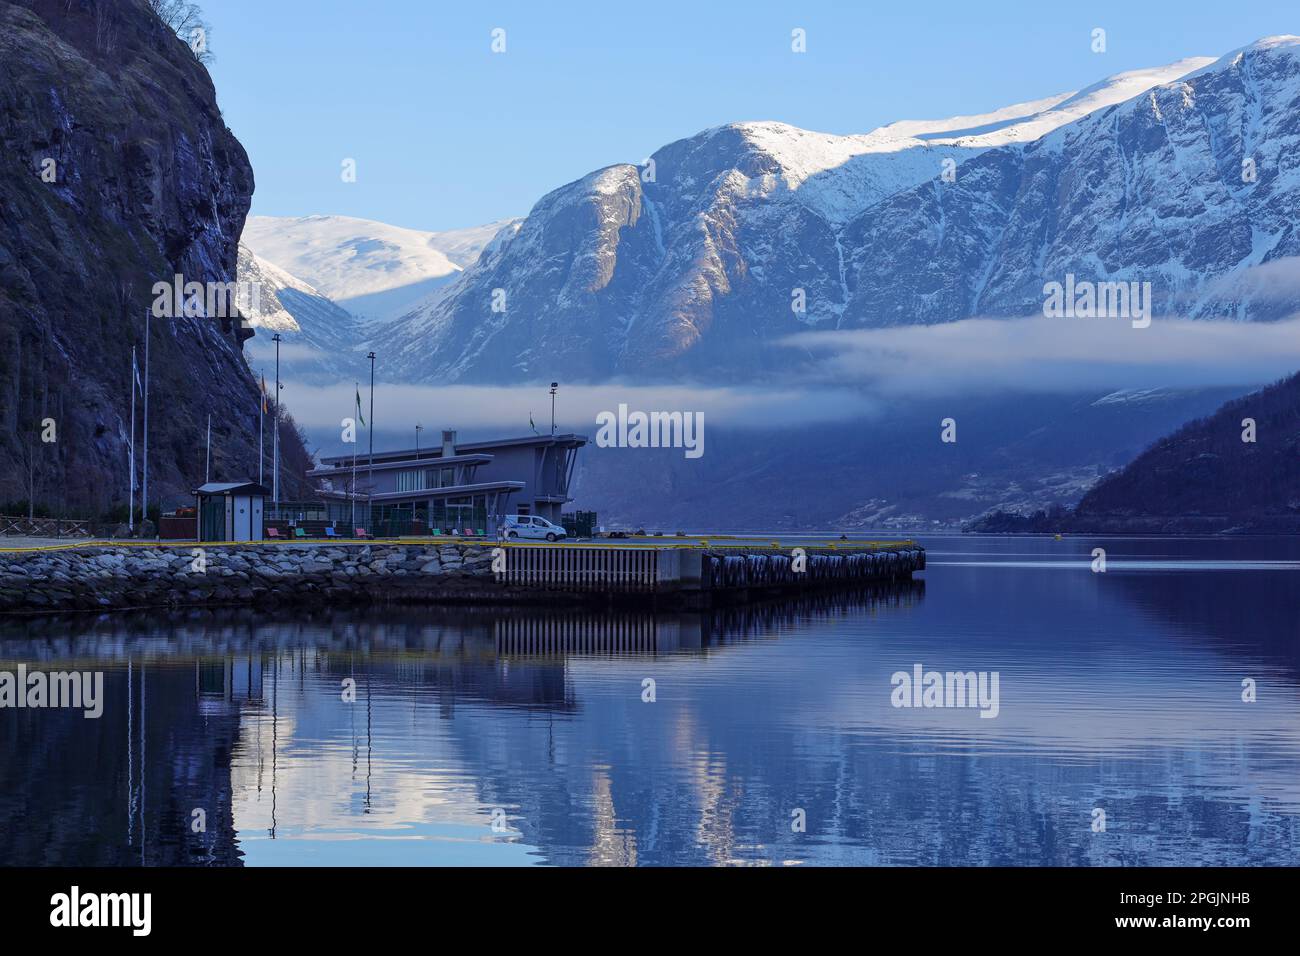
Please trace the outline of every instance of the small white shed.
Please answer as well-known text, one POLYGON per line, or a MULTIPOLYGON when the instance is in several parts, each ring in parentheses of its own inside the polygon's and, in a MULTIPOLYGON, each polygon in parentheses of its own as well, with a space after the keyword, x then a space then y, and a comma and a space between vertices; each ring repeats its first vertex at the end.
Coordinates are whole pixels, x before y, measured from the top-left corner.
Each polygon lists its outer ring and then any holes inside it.
POLYGON ((271 492, 263 486, 252 481, 224 483, 210 482, 195 490, 197 506, 198 541, 250 541, 264 539, 264 502, 271 492))

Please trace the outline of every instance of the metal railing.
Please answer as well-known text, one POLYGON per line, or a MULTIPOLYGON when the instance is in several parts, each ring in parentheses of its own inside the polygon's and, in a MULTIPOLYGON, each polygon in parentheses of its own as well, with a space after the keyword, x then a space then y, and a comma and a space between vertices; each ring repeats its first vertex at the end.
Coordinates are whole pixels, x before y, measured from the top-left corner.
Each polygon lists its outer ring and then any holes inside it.
POLYGON ((840 582, 898 578, 925 569, 925 551, 906 542, 876 542, 869 548, 841 543, 838 549, 830 545, 803 547, 805 553, 797 564, 789 548, 767 552, 739 545, 713 550, 702 544, 660 548, 640 546, 544 546, 512 543, 504 548, 504 569, 496 574, 497 580, 508 585, 565 590, 616 592, 644 592, 677 588, 696 589, 764 587, 813 582, 840 582))
POLYGON ((508 584, 527 586, 544 585, 551 588, 570 590, 595 590, 625 592, 651 591, 664 581, 676 579, 669 566, 675 562, 661 560, 672 552, 649 548, 573 548, 513 547, 505 548, 506 568, 497 578, 508 584))

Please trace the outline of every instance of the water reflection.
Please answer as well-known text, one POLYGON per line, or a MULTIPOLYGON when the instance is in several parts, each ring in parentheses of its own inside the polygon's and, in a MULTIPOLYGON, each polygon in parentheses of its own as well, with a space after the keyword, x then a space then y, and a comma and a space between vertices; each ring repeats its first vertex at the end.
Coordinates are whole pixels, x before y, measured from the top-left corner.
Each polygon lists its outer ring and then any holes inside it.
MULTIPOLYGON (((10 622, 0 632, 0 668, 104 669, 107 703, 100 721, 60 711, 0 711, 0 858, 8 863, 171 864, 907 864, 1295 863, 1300 857, 1300 699, 1290 634, 1295 598, 1276 589, 1290 571, 1072 574, 1015 567, 1013 561, 933 568, 924 584, 685 614, 389 609, 364 611, 198 612, 10 622), (919 662, 935 668, 1001 672, 1001 714, 989 721, 970 710, 899 710, 890 705, 890 674, 919 662), (1225 614, 1201 592, 1248 580, 1249 614, 1225 614), (1242 674, 1260 681, 1260 700, 1248 706, 1238 699, 1242 674), (1091 810, 1106 808, 1108 832, 1093 834, 1091 810), (206 812, 206 831, 192 827, 196 808, 206 812), (791 827, 802 810, 807 832, 791 827)), ((1026 547, 992 541, 993 558, 1026 547)))

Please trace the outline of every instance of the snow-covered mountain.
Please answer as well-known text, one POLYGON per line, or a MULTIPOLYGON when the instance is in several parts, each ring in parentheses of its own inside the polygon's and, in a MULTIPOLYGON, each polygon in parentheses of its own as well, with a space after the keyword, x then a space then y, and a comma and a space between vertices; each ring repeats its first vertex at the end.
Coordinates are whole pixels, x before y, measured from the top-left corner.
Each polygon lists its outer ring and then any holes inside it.
MULTIPOLYGON (((285 346, 281 350, 281 372, 309 379, 334 380, 346 372, 350 374, 354 361, 351 357, 362 336, 355 318, 306 282, 258 256, 241 242, 238 254, 239 310, 252 327, 282 334, 285 346)), ((251 362, 262 368, 274 362, 274 346, 269 334, 255 336, 246 348, 251 362)))
POLYGON ((509 220, 461 230, 426 232, 343 216, 275 217, 253 216, 246 223, 241 241, 263 260, 277 265, 364 322, 391 319, 415 307, 439 287, 476 261, 481 250, 509 220))
POLYGON ((748 380, 788 367, 792 351, 772 344, 797 331, 1042 313, 1045 281, 1130 279, 1152 281, 1157 313, 1268 319, 1300 308, 1286 258, 1296 255, 1297 145, 1300 124, 1300 39, 1268 39, 1217 60, 1197 59, 1116 76, 1088 88, 978 116, 896 123, 861 136, 831 136, 770 122, 729 124, 665 146, 643 167, 620 165, 596 171, 543 197, 522 223, 497 237, 476 263, 430 300, 378 334, 408 379, 518 382, 561 374, 571 379, 701 377, 748 380))
POLYGON ((852 249, 845 272, 853 279, 840 323, 851 326, 947 321, 975 315, 1003 316, 1042 313, 1044 282, 1063 282, 1068 274, 1091 281, 1151 282, 1155 315, 1268 321, 1300 310, 1300 237, 1295 228, 1300 196, 1300 37, 1278 37, 1259 41, 1181 79, 1070 124, 1024 146, 989 151, 963 165, 956 182, 941 188, 928 184, 895 194, 847 226, 842 241, 852 249))

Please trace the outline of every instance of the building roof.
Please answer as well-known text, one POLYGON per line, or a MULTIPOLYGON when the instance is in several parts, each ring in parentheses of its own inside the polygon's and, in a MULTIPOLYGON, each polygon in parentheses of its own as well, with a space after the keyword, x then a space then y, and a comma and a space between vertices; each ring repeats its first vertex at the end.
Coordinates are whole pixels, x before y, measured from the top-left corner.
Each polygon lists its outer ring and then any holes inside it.
MULTIPOLYGON (((588 442, 588 437, 573 433, 553 435, 536 435, 517 438, 470 442, 456 442, 455 447, 457 454, 455 459, 447 458, 448 463, 476 455, 490 454, 493 449, 532 445, 544 446, 553 445, 575 448, 585 446, 588 442)), ((417 460, 417 448, 380 451, 373 453, 377 468, 381 462, 401 461, 410 462, 417 460)), ((437 462, 441 460, 441 446, 434 445, 418 449, 418 461, 437 462)), ((351 454, 336 456, 323 456, 320 461, 327 463, 351 461, 351 454)), ((361 467, 361 456, 357 455, 358 467, 361 467)))
MULTIPOLYGON (((407 499, 418 501, 438 498, 465 497, 479 492, 498 491, 518 491, 527 487, 523 481, 505 480, 440 488, 408 491, 377 492, 371 495, 358 492, 355 496, 357 500, 392 501, 407 499)), ((347 491, 318 491, 320 497, 335 500, 351 500, 347 491)))
POLYGON ((209 496, 228 495, 270 496, 271 491, 264 486, 250 480, 241 482, 209 482, 196 489, 192 494, 209 496))
MULTIPOLYGON (((493 456, 484 454, 457 455, 444 458, 438 455, 426 456, 422 448, 419 459, 399 460, 388 460, 394 453, 376 453, 373 467, 368 462, 368 457, 357 456, 355 464, 357 470, 366 471, 379 471, 408 468, 423 463, 436 466, 447 466, 464 463, 487 464, 493 460, 493 456)), ((322 457, 321 462, 327 463, 308 471, 308 477, 325 477, 350 473, 353 466, 353 459, 351 455, 332 457, 322 457)))

